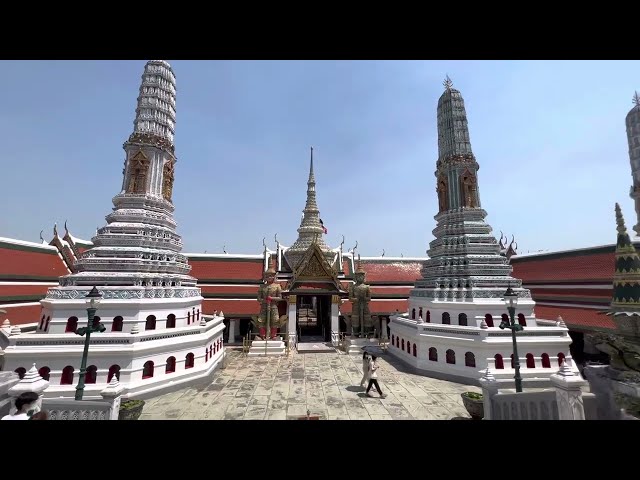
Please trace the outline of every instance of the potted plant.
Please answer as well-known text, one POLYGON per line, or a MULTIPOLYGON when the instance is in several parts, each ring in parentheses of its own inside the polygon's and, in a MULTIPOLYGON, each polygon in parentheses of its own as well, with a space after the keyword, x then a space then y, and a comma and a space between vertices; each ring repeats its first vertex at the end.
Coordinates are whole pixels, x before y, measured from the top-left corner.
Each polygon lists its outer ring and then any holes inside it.
POLYGON ((145 403, 143 400, 127 400, 122 402, 120 406, 119 415, 118 420, 138 420, 141 414, 145 403))
POLYGON ((464 406, 469 414, 473 420, 479 420, 483 419, 484 415, 484 402, 483 395, 479 393, 473 392, 465 392, 461 394, 464 406))

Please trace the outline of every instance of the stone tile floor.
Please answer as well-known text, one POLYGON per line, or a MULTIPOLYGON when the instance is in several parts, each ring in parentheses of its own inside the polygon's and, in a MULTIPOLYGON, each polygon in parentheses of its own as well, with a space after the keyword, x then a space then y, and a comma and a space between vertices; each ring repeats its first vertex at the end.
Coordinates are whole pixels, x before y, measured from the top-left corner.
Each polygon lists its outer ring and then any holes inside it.
POLYGON ((374 388, 374 398, 367 397, 359 384, 362 375, 361 358, 340 353, 292 354, 288 357, 246 357, 238 351, 227 348, 225 365, 217 370, 206 382, 147 400, 140 420, 167 419, 193 420, 198 419, 217 419, 276 420, 296 419, 307 414, 307 410, 323 419, 380 420, 469 418, 459 394, 467 390, 480 392, 480 388, 426 377, 411 372, 411 368, 387 353, 378 359, 380 367, 378 380, 386 398, 381 400, 374 388))

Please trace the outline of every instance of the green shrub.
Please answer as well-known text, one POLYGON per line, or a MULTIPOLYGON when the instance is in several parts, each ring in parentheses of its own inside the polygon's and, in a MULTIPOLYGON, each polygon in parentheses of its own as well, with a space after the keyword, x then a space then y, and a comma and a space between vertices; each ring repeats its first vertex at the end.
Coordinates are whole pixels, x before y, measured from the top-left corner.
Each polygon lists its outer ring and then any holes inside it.
POLYGON ((467 392, 463 393, 463 395, 468 398, 476 400, 481 400, 483 399, 483 395, 479 393, 473 392, 467 392))
POLYGON ((129 400, 122 402, 120 408, 122 410, 128 410, 136 408, 142 405, 144 405, 145 402, 142 400, 129 400))

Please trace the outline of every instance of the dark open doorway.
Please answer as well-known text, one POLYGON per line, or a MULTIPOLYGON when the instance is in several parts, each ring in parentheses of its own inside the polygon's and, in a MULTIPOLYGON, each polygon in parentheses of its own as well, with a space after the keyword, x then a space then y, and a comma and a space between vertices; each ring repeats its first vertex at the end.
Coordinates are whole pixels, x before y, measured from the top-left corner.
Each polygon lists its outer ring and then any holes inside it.
POLYGON ((297 302, 297 324, 301 342, 322 341, 326 342, 331 340, 331 324, 330 320, 331 310, 331 295, 325 295, 312 296, 308 295, 299 295, 297 302))

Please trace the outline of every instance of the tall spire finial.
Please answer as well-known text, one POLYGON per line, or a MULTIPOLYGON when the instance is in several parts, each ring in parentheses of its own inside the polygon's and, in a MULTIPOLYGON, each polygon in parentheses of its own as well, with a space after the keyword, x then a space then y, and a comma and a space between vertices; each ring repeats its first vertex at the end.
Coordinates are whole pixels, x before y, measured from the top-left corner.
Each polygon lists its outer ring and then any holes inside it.
POLYGON ((633 98, 633 102, 636 106, 640 106, 640 96, 639 96, 637 91, 636 91, 633 98))
POLYGON ((616 203, 615 206, 616 220, 617 226, 617 230, 619 234, 625 234, 627 231, 623 216, 621 210, 621 209, 618 203, 616 203))
POLYGON ((315 183, 314 173, 313 166, 313 147, 310 147, 310 170, 308 183, 315 183))
MULTIPOLYGON (((291 268, 297 268, 299 262, 312 244, 316 243, 325 254, 328 261, 334 254, 325 243, 322 236, 326 232, 319 215, 319 210, 316 198, 316 184, 314 175, 313 154, 313 146, 310 149, 310 165, 309 176, 307 184, 307 193, 305 206, 303 210, 300 226, 298 229, 298 239, 286 251, 284 255, 291 268)), ((330 264, 334 263, 330 260, 330 264)))
POLYGON ((445 85, 446 90, 450 90, 452 88, 453 84, 452 80, 450 78, 447 74, 443 83, 444 87, 445 85))

